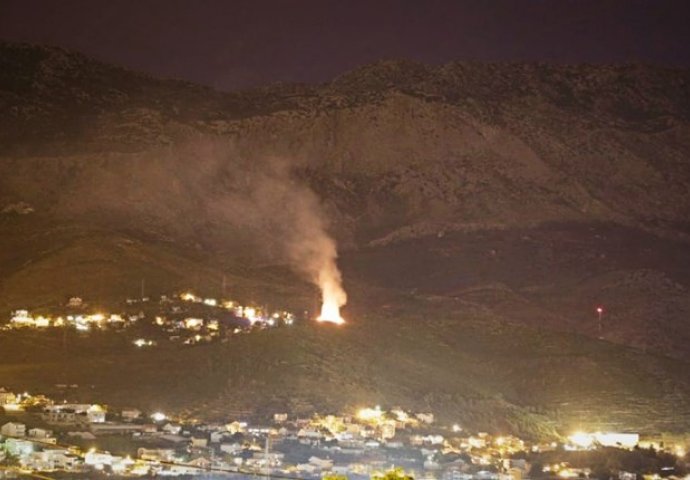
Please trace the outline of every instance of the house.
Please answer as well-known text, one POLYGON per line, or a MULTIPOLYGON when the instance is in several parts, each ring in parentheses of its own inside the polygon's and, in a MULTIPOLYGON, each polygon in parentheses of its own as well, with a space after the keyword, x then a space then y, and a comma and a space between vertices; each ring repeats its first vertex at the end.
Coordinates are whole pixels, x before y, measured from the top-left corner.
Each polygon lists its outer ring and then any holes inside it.
POLYGON ((178 435, 181 432, 182 428, 180 425, 176 425, 171 423, 168 423, 162 427, 163 432, 174 435, 178 435))
POLYGON ((36 471, 40 471, 44 472, 51 471, 55 469, 54 464, 51 460, 48 454, 42 452, 32 452, 23 458, 21 464, 26 468, 36 471))
POLYGON ((242 433, 244 432, 247 426, 247 422, 241 422, 235 421, 225 426, 227 430, 230 434, 242 433))
POLYGON ((227 454, 234 455, 239 453, 243 450, 241 445, 237 443, 231 443, 233 444, 226 443, 222 443, 220 446, 220 451, 224 453, 229 453, 227 454))
POLYGON ((41 443, 50 443, 54 444, 57 443, 57 439, 53 437, 53 432, 45 429, 39 428, 33 428, 28 431, 28 436, 41 441, 41 443))
POLYGON ((142 426, 142 430, 141 430, 143 434, 153 435, 158 433, 158 426, 154 424, 146 424, 142 426))
POLYGON ((26 437, 26 426, 21 423, 9 422, 0 427, 0 434, 4 436, 13 437, 26 437))
POLYGON ((159 438, 166 441, 173 443, 184 443, 189 442, 187 438, 183 436, 170 434, 164 434, 157 437, 159 438))
POLYGON ((155 449, 139 448, 137 452, 139 457, 143 460, 156 461, 163 461, 170 462, 175 460, 175 451, 172 449, 161 449, 163 448, 155 449))
POLYGON ((50 424, 65 425, 81 425, 89 423, 89 419, 88 410, 92 407, 91 405, 75 404, 63 404, 59 405, 50 405, 45 408, 42 416, 45 421, 50 424))
POLYGON ((333 460, 329 459, 322 459, 312 455, 309 459, 309 463, 318 469, 325 470, 330 470, 333 466, 333 460))
POLYGON ((443 444, 445 438, 441 435, 435 435, 429 434, 431 435, 424 436, 423 439, 423 443, 426 444, 435 445, 439 445, 443 444))
POLYGON ((52 454, 53 460, 55 464, 55 469, 69 471, 75 470, 82 464, 82 460, 74 454, 68 453, 61 449, 52 454))
POLYGON ((432 424, 434 421, 434 417, 433 413, 418 413, 414 416, 421 422, 427 424, 432 424))
POLYGON ((96 468, 101 468, 106 465, 112 465, 114 457, 110 453, 106 452, 100 452, 93 450, 89 450, 84 457, 84 461, 86 465, 92 466, 96 468))
POLYGON ((83 299, 79 297, 70 297, 67 303, 68 308, 69 307, 77 308, 83 306, 83 299))
POLYGON ((102 406, 94 404, 88 407, 86 411, 87 416, 89 423, 104 423, 106 419, 106 410, 102 406))
POLYGON ((480 471, 475 474, 475 478, 479 480, 498 480, 499 478, 499 474, 495 472, 493 472, 482 470, 484 471, 480 471))
POLYGON ((47 438, 51 436, 52 436, 52 432, 48 430, 39 428, 33 428, 28 431, 28 436, 32 438, 38 438, 36 439, 47 438))
POLYGON ((145 426, 127 423, 94 423, 90 425, 91 432, 95 435, 122 434, 131 434, 137 432, 142 432, 145 426))
POLYGON ((25 440, 14 438, 7 438, 5 441, 5 450, 11 455, 20 457, 29 455, 30 453, 34 451, 34 446, 33 442, 25 440))
POLYGON ((315 474, 317 470, 317 467, 310 463, 307 463, 303 464, 298 464, 296 467, 297 471, 303 473, 311 474, 315 474))
POLYGON ((390 439, 395 437, 396 431, 396 423, 393 421, 387 421, 381 425, 380 430, 380 438, 384 440, 390 439))
POLYGON ((254 452, 252 457, 253 463, 262 466, 266 466, 277 467, 281 465, 284 459, 284 453, 272 452, 269 453, 265 452, 254 452))
POLYGON ((70 437, 79 438, 83 440, 94 440, 97 438, 96 437, 93 433, 89 432, 82 432, 77 431, 73 432, 69 432, 66 434, 70 437))
POLYGON ((50 471, 59 470, 72 471, 81 463, 79 458, 75 455, 69 453, 67 449, 50 447, 52 448, 45 448, 40 452, 33 452, 25 457, 24 466, 37 471, 50 471))
POLYGON ((126 473, 135 463, 135 461, 129 457, 123 457, 115 456, 112 461, 111 466, 112 471, 117 475, 122 475, 126 473))
POLYGON ((199 437, 193 436, 191 439, 191 446, 194 448, 206 448, 208 445, 208 439, 204 437, 199 437))
POLYGON ((346 428, 345 426, 347 432, 353 435, 357 435, 358 436, 362 434, 363 429, 361 425, 353 423, 351 423, 346 425, 346 428))
POLYGON ((212 465, 212 461, 202 456, 201 456, 187 462, 186 465, 199 468, 192 473, 198 474, 200 472, 197 470, 208 470, 212 465))
POLYGON ((46 423, 54 425, 84 425, 88 423, 88 418, 83 414, 79 414, 73 411, 65 409, 66 410, 52 410, 44 411, 42 418, 46 423))
POLYGON ((319 439, 323 437, 323 435, 318 431, 312 428, 303 428, 298 431, 297 436, 300 438, 319 439))
POLYGON ((15 394, 11 392, 6 391, 4 388, 0 388, 0 406, 11 405, 9 404, 14 404, 17 402, 17 398, 15 394))
POLYGON ((632 449, 639 444, 640 435, 636 433, 598 433, 594 435, 596 442, 603 446, 610 447, 614 447, 628 449, 632 449))
POLYGON ((331 470, 334 475, 341 475, 347 477, 351 475, 350 468, 347 466, 334 466, 331 470))
POLYGON ((463 471, 461 467, 456 465, 452 465, 444 470, 441 477, 442 480, 472 480, 472 475, 463 471))
POLYGON ((288 414, 286 413, 275 413, 273 416, 274 422, 277 423, 282 423, 286 422, 288 418, 288 414))
POLYGON ((518 468, 512 468, 507 471, 508 477, 509 475, 510 480, 521 480, 526 477, 525 476, 525 472, 522 470, 518 468))
POLYGON ((18 310, 13 312, 13 316, 10 320, 11 324, 16 327, 31 327, 35 326, 35 321, 33 317, 29 313, 27 310, 18 310))
POLYGON ((134 421, 140 418, 142 414, 141 410, 135 409, 125 409, 121 411, 121 416, 123 420, 123 421, 130 422, 134 421))

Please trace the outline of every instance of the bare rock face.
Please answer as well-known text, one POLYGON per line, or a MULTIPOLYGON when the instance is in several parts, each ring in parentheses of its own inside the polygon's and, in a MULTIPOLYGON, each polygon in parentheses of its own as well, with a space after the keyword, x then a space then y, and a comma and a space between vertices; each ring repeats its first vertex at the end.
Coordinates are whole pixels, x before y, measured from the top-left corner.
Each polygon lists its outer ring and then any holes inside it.
POLYGON ((208 191, 223 197, 223 179, 273 157, 292 164, 322 197, 338 220, 334 227, 345 240, 371 241, 417 224, 442 223, 457 229, 469 224, 521 226, 560 220, 608 220, 676 231, 685 230, 690 212, 688 191, 690 146, 688 72, 640 66, 553 66, 530 64, 450 64, 435 68, 406 62, 380 62, 348 73, 327 84, 315 87, 279 86, 239 93, 222 93, 180 82, 159 80, 106 65, 67 51, 18 45, 2 46, 0 144, 3 155, 2 193, 15 201, 43 201, 53 206, 56 214, 69 216, 110 211, 126 216, 143 214, 166 226, 180 219, 167 206, 181 196, 202 209, 190 215, 202 222, 215 222, 203 208, 208 191), (93 198, 88 205, 74 205, 73 196, 93 198), (35 178, 38 170, 46 172, 45 178, 35 178), (190 187, 189 176, 198 184, 190 187))

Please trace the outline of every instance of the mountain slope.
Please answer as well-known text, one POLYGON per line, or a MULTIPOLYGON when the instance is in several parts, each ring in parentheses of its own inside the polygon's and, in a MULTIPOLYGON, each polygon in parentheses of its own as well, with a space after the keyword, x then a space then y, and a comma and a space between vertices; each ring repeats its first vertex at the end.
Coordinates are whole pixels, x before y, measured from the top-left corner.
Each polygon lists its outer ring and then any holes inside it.
MULTIPOLYGON (((223 94, 179 82, 155 80, 60 50, 7 45, 2 49, 2 147, 17 161, 6 166, 17 178, 22 169, 55 168, 55 174, 127 191, 134 167, 143 168, 141 183, 156 189, 173 180, 180 162, 216 174, 237 165, 237 157, 259 159, 275 155, 306 169, 316 189, 358 222, 348 228, 368 238, 398 228, 432 220, 459 224, 470 222, 520 224, 557 219, 608 219, 685 229, 688 206, 690 97, 687 92, 688 72, 641 67, 451 64, 436 68, 388 61, 355 70, 321 87, 274 88, 241 93, 223 94), (174 152, 182 144, 192 145, 181 162, 174 152), (88 166, 95 164, 108 178, 94 178, 88 166), (218 143, 215 133, 232 146, 218 143), (154 173, 146 167, 159 162, 154 173), (159 171, 172 162, 166 174, 159 171)), ((155 199, 142 203, 155 216, 165 216, 155 199)), ((9 183, 2 190, 20 197, 23 184, 9 183)), ((93 205, 96 210, 108 206, 107 201, 93 205)))
MULTIPOLYGON (((435 67, 406 62, 381 62, 359 68, 320 86, 278 85, 242 92, 219 92, 182 82, 156 79, 55 48, 2 43, 0 55, 0 310, 52 305, 73 294, 108 302, 136 292, 142 276, 153 294, 194 286, 216 292, 223 274, 232 278, 232 288, 245 297, 270 296, 297 309, 312 309, 313 289, 285 273, 278 224, 285 221, 282 209, 253 206, 254 187, 275 164, 286 165, 292 174, 287 183, 308 186, 319 195, 331 231, 339 241, 353 324, 341 333, 305 328, 296 336, 243 340, 236 350, 250 354, 268 349, 254 376, 244 375, 240 353, 220 346, 182 353, 194 365, 204 364, 207 353, 219 367, 208 378, 183 368, 218 407, 226 401, 245 409, 259 393, 271 401, 332 408, 375 401, 434 407, 449 416, 460 415, 479 426, 498 410, 497 420, 543 431, 590 421, 605 428, 639 428, 652 416, 656 422, 648 428, 686 428, 690 379, 682 371, 690 357, 688 219, 690 215, 690 96, 688 71, 642 66, 555 66, 531 64, 451 64, 435 67), (604 325, 599 329, 593 307, 605 305, 604 325), (418 391, 429 391, 424 405, 418 404, 418 391), (620 401, 614 412, 605 406, 620 401)), ((65 362, 50 367, 24 359, 0 371, 0 383, 36 382, 61 375, 65 362)), ((153 381, 154 372, 169 356, 143 358, 151 368, 136 370, 150 386, 133 393, 148 402, 157 389, 179 393, 184 382, 153 381)), ((115 348, 102 364, 106 382, 98 387, 115 401, 124 385, 113 367, 121 361, 115 348)), ((75 382, 88 383, 88 372, 68 369, 75 382)), ((176 408, 189 408, 191 400, 182 394, 176 408)))

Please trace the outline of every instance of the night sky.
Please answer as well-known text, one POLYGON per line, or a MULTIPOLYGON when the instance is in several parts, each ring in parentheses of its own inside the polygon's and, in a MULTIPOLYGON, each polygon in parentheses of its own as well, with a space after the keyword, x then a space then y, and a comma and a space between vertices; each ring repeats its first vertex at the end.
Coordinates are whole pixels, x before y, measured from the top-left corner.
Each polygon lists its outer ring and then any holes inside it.
POLYGON ((393 1, 317 0, 186 1, 172 0, 105 1, 83 0, 0 0, 0 38, 63 46, 78 50, 100 59, 163 76, 181 78, 225 89, 258 85, 278 81, 323 82, 350 68, 384 58, 404 58, 436 64, 453 60, 580 62, 640 62, 690 67, 690 1, 522 0, 393 1))

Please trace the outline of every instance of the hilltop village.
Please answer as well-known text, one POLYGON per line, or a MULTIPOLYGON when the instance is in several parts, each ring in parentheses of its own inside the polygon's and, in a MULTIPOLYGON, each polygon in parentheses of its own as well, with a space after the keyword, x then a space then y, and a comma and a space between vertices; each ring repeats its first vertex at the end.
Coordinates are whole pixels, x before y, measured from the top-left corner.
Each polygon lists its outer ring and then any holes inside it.
POLYGON ((6 324, 2 326, 2 330, 32 330, 69 329, 85 333, 95 330, 136 332, 142 335, 132 340, 132 344, 139 348, 156 346, 160 340, 191 345, 226 339, 232 335, 247 333, 259 329, 292 326, 296 319, 296 314, 283 310, 271 310, 266 306, 244 305, 236 301, 200 297, 188 291, 174 295, 162 295, 156 302, 145 296, 138 298, 128 298, 118 312, 110 312, 89 306, 81 297, 73 297, 61 308, 54 308, 45 312, 35 313, 25 309, 15 310, 6 324))

